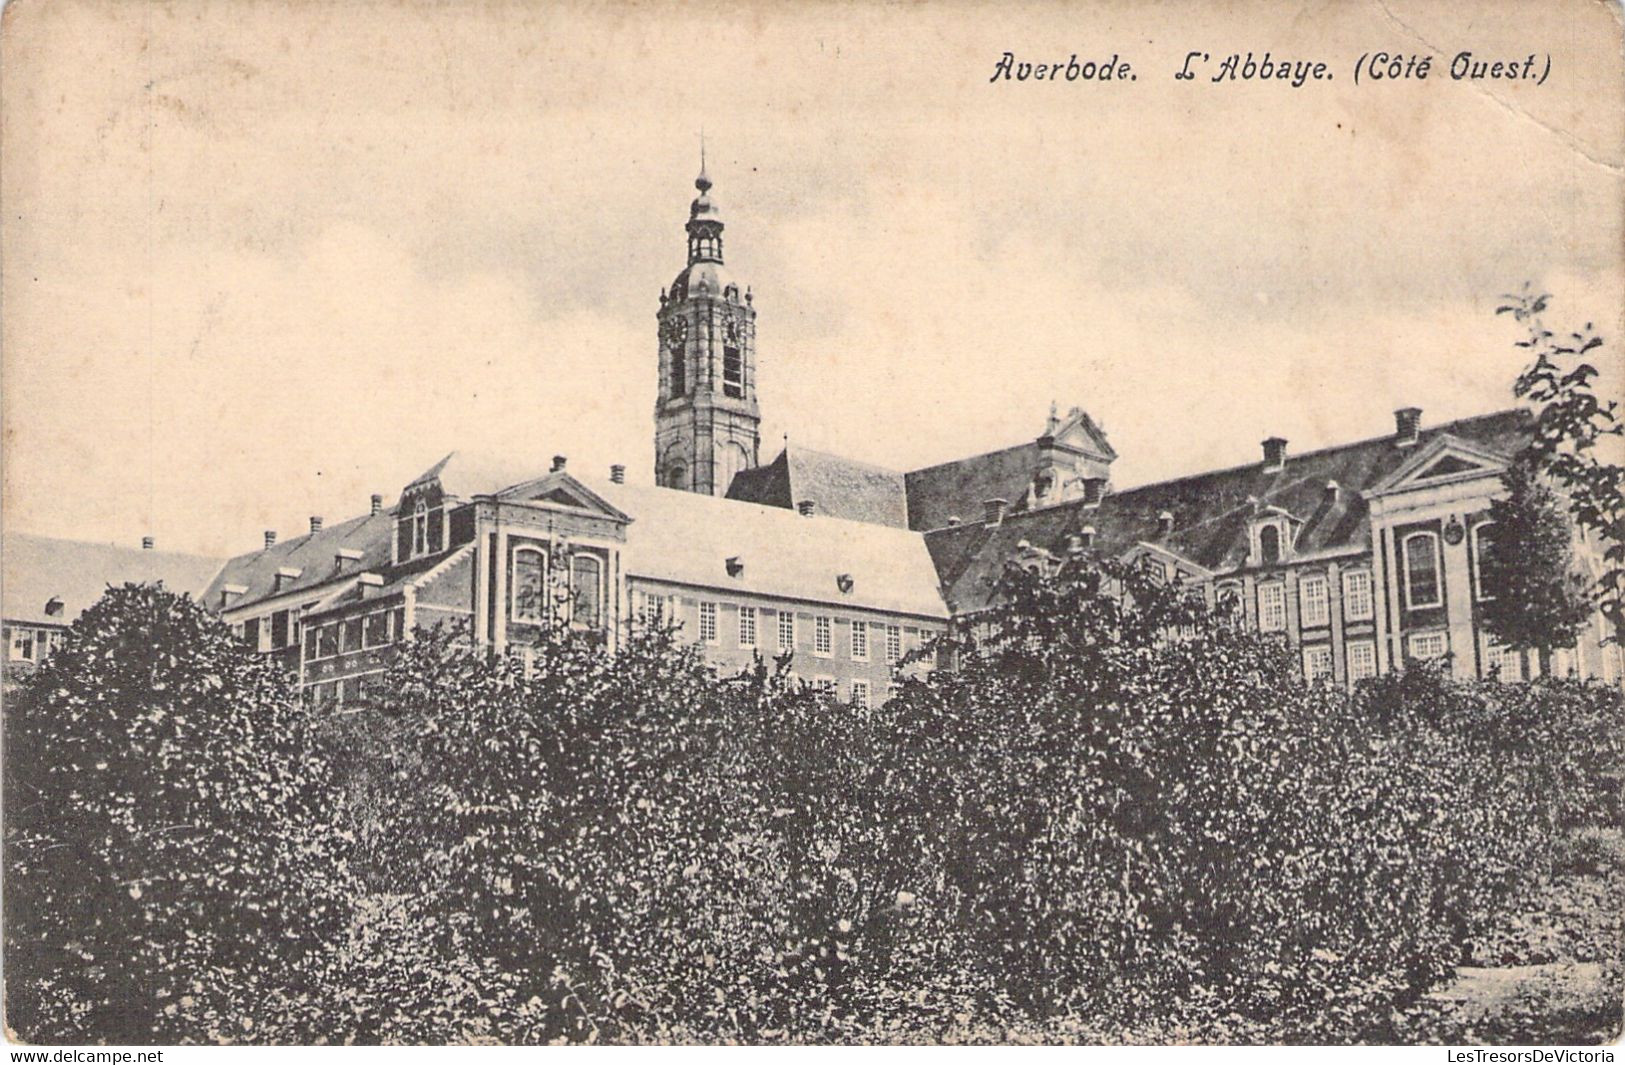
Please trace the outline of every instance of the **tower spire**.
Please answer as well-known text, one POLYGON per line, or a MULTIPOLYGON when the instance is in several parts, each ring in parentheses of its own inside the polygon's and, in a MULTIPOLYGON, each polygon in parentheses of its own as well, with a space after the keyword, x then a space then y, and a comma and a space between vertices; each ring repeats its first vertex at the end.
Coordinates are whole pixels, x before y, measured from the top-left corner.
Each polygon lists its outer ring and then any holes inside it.
POLYGON ((704 132, 702 127, 700 134, 700 148, 701 162, 699 174, 695 182, 696 187, 702 194, 710 190, 712 184, 707 174, 704 132))

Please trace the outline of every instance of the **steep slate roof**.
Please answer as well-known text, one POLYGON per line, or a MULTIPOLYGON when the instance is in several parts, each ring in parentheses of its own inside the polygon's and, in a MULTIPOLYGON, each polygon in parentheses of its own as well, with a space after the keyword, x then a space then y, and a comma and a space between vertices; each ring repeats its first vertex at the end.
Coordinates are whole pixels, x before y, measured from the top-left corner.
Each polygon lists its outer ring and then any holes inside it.
POLYGON ((946 617, 934 567, 922 535, 902 529, 826 516, 806 517, 779 507, 667 489, 582 479, 583 483, 633 519, 627 528, 626 566, 629 575, 741 593, 907 613, 934 618, 946 617), (836 579, 844 573, 853 577, 852 592, 841 593, 836 579), (737 577, 728 575, 727 559, 737 557, 744 567, 737 577))
POLYGON ((1287 457, 1280 471, 1265 472, 1262 462, 1183 477, 1108 494, 1097 508, 1088 508, 1079 499, 1008 516, 998 525, 964 524, 924 534, 952 610, 959 613, 989 606, 992 587, 1022 543, 1064 555, 1067 536, 1088 524, 1096 529, 1095 550, 1115 556, 1142 542, 1156 544, 1201 567, 1220 572, 1245 564, 1255 498, 1263 506, 1280 508, 1299 521, 1293 550, 1296 557, 1370 548, 1369 512, 1364 494, 1437 438, 1448 436, 1508 457, 1522 446, 1528 436, 1529 414, 1516 409, 1461 420, 1421 431, 1417 445, 1401 448, 1390 435, 1287 457), (1173 532, 1159 536, 1159 515, 1165 510, 1173 515, 1173 532), (1335 480, 1340 488, 1336 502, 1327 502, 1326 483, 1335 480))
POLYGON ((222 565, 222 559, 12 533, 3 540, 3 582, 0 586, 0 610, 7 621, 68 625, 101 596, 111 584, 162 582, 169 590, 198 596, 222 565), (56 597, 64 602, 60 615, 47 614, 46 603, 56 597))
POLYGON ((459 451, 452 451, 408 484, 404 490, 438 479, 443 493, 464 501, 481 494, 493 494, 502 489, 541 477, 547 473, 550 463, 546 460, 532 462, 459 451))
POLYGON ((787 445, 771 464, 739 472, 729 486, 727 498, 794 510, 803 501, 813 501, 819 514, 900 528, 908 528, 908 506, 904 476, 900 472, 797 446, 787 445))
MULTIPOLYGON (((912 471, 905 474, 909 528, 926 531, 947 527, 953 517, 966 521, 981 520, 985 500, 1003 499, 1014 509, 1021 509, 1042 454, 1038 441, 1033 441, 912 471)), ((1104 476, 1116 454, 1099 425, 1085 412, 1075 407, 1063 420, 1052 410, 1043 438, 1067 442, 1062 450, 1083 454, 1087 465, 1104 476)))
POLYGON ((324 527, 321 531, 281 541, 269 548, 231 558, 209 584, 204 602, 213 609, 219 609, 222 589, 229 584, 246 588, 229 606, 244 606, 273 595, 313 589, 341 580, 348 580, 361 571, 379 572, 390 565, 394 517, 387 512, 362 516, 324 527), (363 556, 341 575, 336 571, 335 560, 339 550, 345 548, 360 551, 363 556), (300 569, 300 575, 276 591, 277 571, 286 567, 300 569))

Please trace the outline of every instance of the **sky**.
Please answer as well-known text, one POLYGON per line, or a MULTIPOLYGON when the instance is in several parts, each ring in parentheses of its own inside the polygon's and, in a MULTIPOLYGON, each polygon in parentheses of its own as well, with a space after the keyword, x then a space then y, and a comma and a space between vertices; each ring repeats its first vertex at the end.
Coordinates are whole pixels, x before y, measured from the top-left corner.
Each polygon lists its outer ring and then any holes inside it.
POLYGON ((1618 8, 1585 0, 1463 3, 1136 4, 470 4, 19 0, 6 7, 0 46, 0 323, 5 529, 226 556, 255 549, 265 528, 285 536, 363 512, 453 449, 521 457, 651 481, 658 295, 684 265, 684 230, 702 128, 732 275, 755 292, 764 463, 784 440, 904 470, 1033 439, 1053 402, 1090 411, 1120 454, 1112 478, 1119 487, 1256 459, 1262 437, 1281 435, 1295 452, 1390 432, 1396 407, 1420 406, 1427 424, 1507 407, 1523 356, 1498 297, 1528 282, 1554 296, 1549 326, 1601 330, 1613 389, 1625 319, 1625 78, 1618 8), (1304 85, 1174 78, 1188 52, 1323 61, 1333 79, 1304 85), (1024 61, 1127 59, 1133 82, 989 81, 1005 49, 1024 61), (1449 60, 1463 49, 1487 59, 1551 58, 1546 82, 1451 80, 1449 60), (1428 79, 1354 83, 1355 60, 1376 50, 1435 57, 1428 79))

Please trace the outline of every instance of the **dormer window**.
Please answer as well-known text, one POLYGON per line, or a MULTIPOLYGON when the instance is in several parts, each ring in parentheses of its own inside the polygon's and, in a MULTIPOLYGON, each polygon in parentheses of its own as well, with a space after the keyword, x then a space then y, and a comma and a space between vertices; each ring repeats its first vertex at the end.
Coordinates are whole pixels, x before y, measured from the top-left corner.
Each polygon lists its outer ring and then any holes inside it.
POLYGON ((1277 517, 1254 524, 1253 556, 1255 564, 1266 566, 1278 563, 1288 556, 1290 548, 1290 536, 1286 519, 1277 517))
POLYGON ((425 501, 420 500, 414 508, 412 520, 412 555, 417 556, 427 553, 428 547, 428 509, 425 501))

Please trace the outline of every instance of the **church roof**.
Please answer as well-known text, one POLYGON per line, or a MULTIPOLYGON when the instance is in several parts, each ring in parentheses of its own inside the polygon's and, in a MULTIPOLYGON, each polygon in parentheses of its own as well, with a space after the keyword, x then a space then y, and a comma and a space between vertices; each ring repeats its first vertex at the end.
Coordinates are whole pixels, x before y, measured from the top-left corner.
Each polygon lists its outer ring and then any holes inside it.
POLYGON ((3 582, 0 586, 5 620, 66 626, 102 596, 109 586, 161 582, 171 591, 198 596, 223 564, 223 559, 8 532, 3 541, 3 582), (60 599, 61 609, 49 610, 47 604, 60 599))
POLYGON ((804 501, 814 502, 817 514, 856 521, 903 528, 908 528, 908 501, 903 473, 806 448, 787 445, 771 464, 739 472, 727 490, 728 498, 759 503, 792 510, 804 501))
POLYGON ((313 590, 348 579, 363 571, 379 572, 390 566, 394 517, 387 512, 362 516, 329 525, 319 531, 281 541, 270 547, 229 559, 209 585, 204 601, 212 609, 220 609, 222 592, 229 587, 240 590, 229 606, 240 607, 274 595, 313 590), (361 555, 341 573, 336 562, 340 550, 358 551, 361 555), (285 569, 299 572, 277 589, 278 574, 285 569))
POLYGON ((753 595, 941 618, 946 616, 935 570, 922 535, 904 529, 826 516, 805 517, 793 510, 665 488, 583 480, 584 484, 633 519, 627 527, 626 569, 631 576, 753 595), (850 591, 842 591, 842 576, 850 577, 850 591))
POLYGON ((1284 510, 1296 523, 1294 554, 1300 556, 1369 549, 1371 538, 1367 498, 1390 482, 1393 474, 1437 441, 1459 440, 1489 453, 1510 457, 1528 440, 1529 413, 1514 409, 1452 422, 1422 431, 1414 447, 1398 448, 1390 435, 1287 457, 1281 469, 1268 472, 1260 462, 1168 480, 1109 494, 1094 508, 1077 499, 1007 516, 996 526, 978 521, 928 532, 926 540, 953 612, 975 611, 990 605, 993 586, 1022 543, 1063 556, 1067 549, 1067 537, 1087 525, 1095 529, 1094 549, 1113 557, 1141 543, 1152 543, 1202 568, 1221 572, 1245 565, 1249 548, 1249 525, 1258 507, 1284 510), (1158 530, 1163 511, 1173 515, 1173 530, 1164 537, 1158 530), (1326 486, 1337 481, 1335 499, 1326 486))

